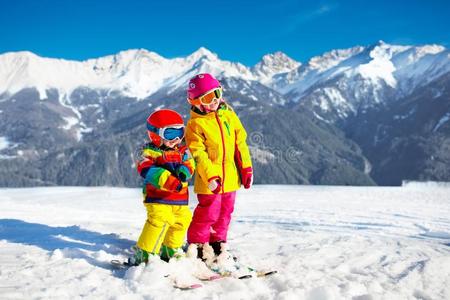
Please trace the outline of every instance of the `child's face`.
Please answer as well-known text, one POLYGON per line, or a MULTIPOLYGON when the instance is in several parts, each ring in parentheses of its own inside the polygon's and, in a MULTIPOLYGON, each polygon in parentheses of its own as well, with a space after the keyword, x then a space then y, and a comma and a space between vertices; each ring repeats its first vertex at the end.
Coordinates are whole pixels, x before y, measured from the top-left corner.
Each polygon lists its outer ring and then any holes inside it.
POLYGON ((163 141, 163 145, 169 148, 173 148, 179 144, 180 144, 182 140, 177 138, 177 139, 169 141, 170 140, 164 140, 166 139, 161 140, 163 141))
POLYGON ((205 108, 209 111, 215 111, 217 110, 220 103, 220 100, 216 98, 208 105, 204 105, 205 108))

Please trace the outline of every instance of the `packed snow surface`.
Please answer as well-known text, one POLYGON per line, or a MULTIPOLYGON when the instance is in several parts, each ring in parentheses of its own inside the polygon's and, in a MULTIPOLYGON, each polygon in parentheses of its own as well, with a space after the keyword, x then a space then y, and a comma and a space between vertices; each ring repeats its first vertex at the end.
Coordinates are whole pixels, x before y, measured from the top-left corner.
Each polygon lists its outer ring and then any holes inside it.
MULTIPOLYGON (((243 263, 262 269, 277 269, 279 273, 270 277, 243 280, 228 278, 203 283, 203 288, 186 291, 174 288, 169 278, 164 277, 164 265, 157 263, 115 271, 109 263, 111 259, 124 259, 138 237, 146 216, 139 189, 100 187, 61 187, 0 190, 0 299, 75 299, 79 298, 108 299, 450 299, 450 186, 443 184, 420 184, 408 183, 403 187, 338 187, 316 186, 255 186, 250 190, 239 191, 228 241, 233 252, 243 263)), ((192 193, 191 208, 196 204, 192 193)), ((180 265, 179 271, 188 271, 180 265)))

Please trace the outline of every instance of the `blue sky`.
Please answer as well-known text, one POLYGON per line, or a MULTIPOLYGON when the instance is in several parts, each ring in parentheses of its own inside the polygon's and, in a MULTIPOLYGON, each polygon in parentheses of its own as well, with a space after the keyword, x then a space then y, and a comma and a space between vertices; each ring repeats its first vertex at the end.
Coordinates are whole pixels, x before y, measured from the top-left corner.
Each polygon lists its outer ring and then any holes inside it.
POLYGON ((114 0, 105 1, 101 0, 0 0, 0 53, 11 51, 28 50, 42 56, 81 60, 107 55, 134 48, 146 48, 168 58, 184 56, 203 46, 218 54, 221 59, 241 62, 251 67, 265 54, 281 50, 296 60, 304 62, 311 57, 332 49, 372 44, 380 40, 395 44, 420 44, 435 43, 450 47, 450 1, 417 0, 379 1, 348 0, 344 1, 296 1, 292 0, 254 1, 237 0, 219 1, 189 0, 183 1, 128 0, 124 1, 114 0))

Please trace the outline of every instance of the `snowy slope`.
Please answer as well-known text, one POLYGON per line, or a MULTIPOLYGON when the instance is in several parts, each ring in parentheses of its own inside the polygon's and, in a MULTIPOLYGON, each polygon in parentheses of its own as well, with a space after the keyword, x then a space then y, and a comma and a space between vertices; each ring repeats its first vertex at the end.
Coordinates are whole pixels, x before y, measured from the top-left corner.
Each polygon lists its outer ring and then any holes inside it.
POLYGON ((49 299, 71 299, 83 297, 94 299, 345 299, 450 299, 450 186, 412 184, 405 187, 380 188, 376 187, 258 186, 252 189, 240 191, 228 241, 241 261, 258 267, 277 268, 280 274, 264 279, 239 280, 230 278, 206 283, 204 288, 191 291, 181 291, 173 288, 168 280, 160 277, 159 270, 151 266, 132 268, 127 272, 113 271, 108 263, 110 259, 124 257, 126 248, 130 247, 138 237, 145 215, 138 189, 56 187, 52 188, 10 189, 0 190, 0 299, 44 298, 49 299))

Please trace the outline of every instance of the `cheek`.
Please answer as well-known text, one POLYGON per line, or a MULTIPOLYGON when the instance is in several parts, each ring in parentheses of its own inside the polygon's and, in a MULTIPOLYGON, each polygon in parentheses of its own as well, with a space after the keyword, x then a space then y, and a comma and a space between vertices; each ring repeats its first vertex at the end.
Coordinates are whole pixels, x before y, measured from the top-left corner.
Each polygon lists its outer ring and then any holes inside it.
POLYGON ((216 110, 218 107, 219 103, 212 103, 214 104, 210 104, 208 108, 212 110, 216 110))
POLYGON ((180 143, 182 141, 177 140, 177 141, 168 142, 170 141, 164 141, 164 145, 168 147, 172 148, 180 143))

